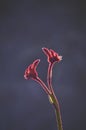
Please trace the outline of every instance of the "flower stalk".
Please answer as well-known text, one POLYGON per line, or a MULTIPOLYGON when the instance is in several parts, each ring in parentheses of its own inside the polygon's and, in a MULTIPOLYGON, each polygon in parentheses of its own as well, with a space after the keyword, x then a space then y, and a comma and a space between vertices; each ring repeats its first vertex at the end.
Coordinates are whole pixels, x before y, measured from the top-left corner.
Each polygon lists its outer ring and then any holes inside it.
POLYGON ((52 85, 52 70, 55 63, 61 61, 62 60, 62 56, 60 56, 55 52, 51 49, 50 50, 46 48, 42 48, 46 56, 47 56, 47 60, 49 63, 48 69, 47 78, 48 87, 52 94, 50 95, 49 96, 49 100, 51 104, 53 104, 55 111, 56 118, 58 130, 63 130, 62 123, 61 115, 59 103, 57 97, 55 95, 52 85))
POLYGON ((56 119, 58 130, 63 130, 62 123, 61 115, 59 103, 57 97, 55 95, 52 85, 52 74, 53 64, 49 63, 48 70, 48 76, 47 74, 48 79, 47 77, 48 86, 52 93, 49 97, 50 104, 51 103, 54 107, 55 111, 56 119))
POLYGON ((61 115, 59 103, 54 93, 49 97, 50 101, 54 107, 55 111, 56 119, 58 130, 63 130, 62 123, 61 115))
POLYGON ((34 80, 36 81, 41 85, 43 89, 46 93, 47 95, 51 95, 51 92, 42 80, 38 77, 36 77, 38 78, 34 80))

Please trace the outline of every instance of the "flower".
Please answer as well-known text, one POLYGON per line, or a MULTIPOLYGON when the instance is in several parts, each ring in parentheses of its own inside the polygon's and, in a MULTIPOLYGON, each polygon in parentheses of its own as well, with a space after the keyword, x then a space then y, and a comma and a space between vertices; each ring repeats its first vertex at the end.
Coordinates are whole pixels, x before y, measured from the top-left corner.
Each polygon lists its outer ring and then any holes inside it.
POLYGON ((47 76, 47 80, 48 86, 42 81, 38 75, 37 71, 36 70, 37 67, 40 61, 40 59, 35 60, 32 64, 29 65, 25 71, 24 76, 25 79, 30 79, 30 78, 34 80, 39 83, 47 95, 48 95, 50 103, 53 104, 53 105, 55 109, 56 116, 56 120, 58 125, 58 129, 61 130, 63 130, 61 117, 59 104, 58 99, 57 99, 52 86, 52 70, 54 63, 58 62, 62 60, 62 56, 59 56, 58 53, 57 54, 54 50, 46 48, 42 48, 43 51, 47 57, 47 60, 49 63, 47 76))
POLYGON ((40 61, 40 59, 35 60, 32 64, 29 65, 25 71, 24 76, 25 79, 32 79, 39 83, 44 90, 48 95, 51 95, 53 93, 52 82, 52 72, 53 64, 62 60, 62 56, 59 56, 58 53, 57 54, 54 50, 50 49, 50 50, 47 48, 42 48, 43 51, 47 57, 47 59, 49 63, 48 69, 47 80, 48 86, 46 86, 46 84, 42 81, 38 75, 37 71, 36 70, 37 67, 40 61))
POLYGON ((38 73, 37 73, 36 69, 40 61, 40 59, 35 60, 31 65, 27 66, 29 67, 25 70, 24 78, 26 79, 30 79, 31 78, 36 79, 38 77, 38 73))
POLYGON ((47 57, 47 61, 52 64, 58 62, 62 60, 62 56, 59 56, 58 53, 57 53, 53 50, 52 49, 48 50, 50 49, 43 47, 45 48, 42 48, 43 51, 47 57))
POLYGON ((40 84, 46 93, 49 95, 51 94, 50 90, 48 88, 42 80, 38 77, 38 73, 37 73, 36 69, 40 61, 40 59, 36 59, 38 60, 35 60, 32 64, 31 63, 25 71, 24 78, 26 79, 30 79, 31 78, 40 84))

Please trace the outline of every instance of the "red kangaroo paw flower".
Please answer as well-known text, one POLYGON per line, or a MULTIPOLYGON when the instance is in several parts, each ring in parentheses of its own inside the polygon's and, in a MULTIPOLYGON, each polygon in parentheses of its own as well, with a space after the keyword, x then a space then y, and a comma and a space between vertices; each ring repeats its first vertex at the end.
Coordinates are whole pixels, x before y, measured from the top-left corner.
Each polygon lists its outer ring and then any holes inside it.
POLYGON ((58 53, 57 54, 54 50, 50 49, 50 50, 47 48, 42 48, 43 51, 47 57, 48 62, 54 64, 52 63, 58 62, 62 60, 62 56, 59 56, 58 53))
POLYGON ((38 73, 37 73, 36 69, 40 61, 40 59, 35 60, 31 65, 27 66, 29 67, 25 70, 24 78, 26 79, 30 79, 31 78, 36 79, 38 77, 38 73))
POLYGON ((35 60, 31 65, 27 66, 29 67, 25 70, 24 78, 26 79, 30 79, 31 78, 40 84, 44 90, 49 96, 51 93, 47 87, 42 80, 38 77, 38 73, 37 73, 36 69, 40 61, 40 59, 35 60))

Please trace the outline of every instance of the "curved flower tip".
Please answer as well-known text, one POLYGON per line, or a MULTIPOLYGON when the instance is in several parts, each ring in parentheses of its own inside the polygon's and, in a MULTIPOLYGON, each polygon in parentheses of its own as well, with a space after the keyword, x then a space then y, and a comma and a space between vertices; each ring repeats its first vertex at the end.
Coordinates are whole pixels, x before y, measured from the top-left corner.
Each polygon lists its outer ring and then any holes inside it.
POLYGON ((43 51, 47 57, 47 59, 49 63, 53 63, 58 62, 62 60, 62 56, 59 56, 58 53, 57 54, 54 50, 50 49, 43 47, 45 48, 42 48, 43 51))
POLYGON ((40 59, 35 60, 31 65, 27 66, 29 67, 25 70, 24 78, 27 79, 31 79, 29 78, 36 79, 38 77, 38 73, 37 73, 36 69, 40 61, 40 59))

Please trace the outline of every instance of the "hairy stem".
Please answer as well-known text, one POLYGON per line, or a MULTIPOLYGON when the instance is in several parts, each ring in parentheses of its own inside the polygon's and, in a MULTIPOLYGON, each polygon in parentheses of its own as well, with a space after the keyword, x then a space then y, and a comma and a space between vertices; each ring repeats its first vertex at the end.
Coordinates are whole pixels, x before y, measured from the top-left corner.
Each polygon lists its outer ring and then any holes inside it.
POLYGON ((52 92, 53 88, 52 87, 52 72, 53 64, 49 63, 47 76, 47 81, 49 90, 52 92))
POLYGON ((56 119, 58 130, 63 130, 62 123, 61 115, 59 103, 54 93, 50 96, 49 95, 49 100, 50 102, 54 107, 56 118, 56 119))
POLYGON ((51 92, 42 80, 38 77, 35 79, 34 80, 36 81, 41 85, 43 89, 46 93, 46 94, 51 95, 51 92))
POLYGON ((59 103, 57 97, 55 95, 52 85, 52 72, 53 64, 49 64, 48 71, 47 79, 48 87, 51 92, 52 93, 49 97, 50 102, 52 103, 55 109, 55 112, 57 124, 58 130, 63 130, 62 124, 61 115, 59 103))

